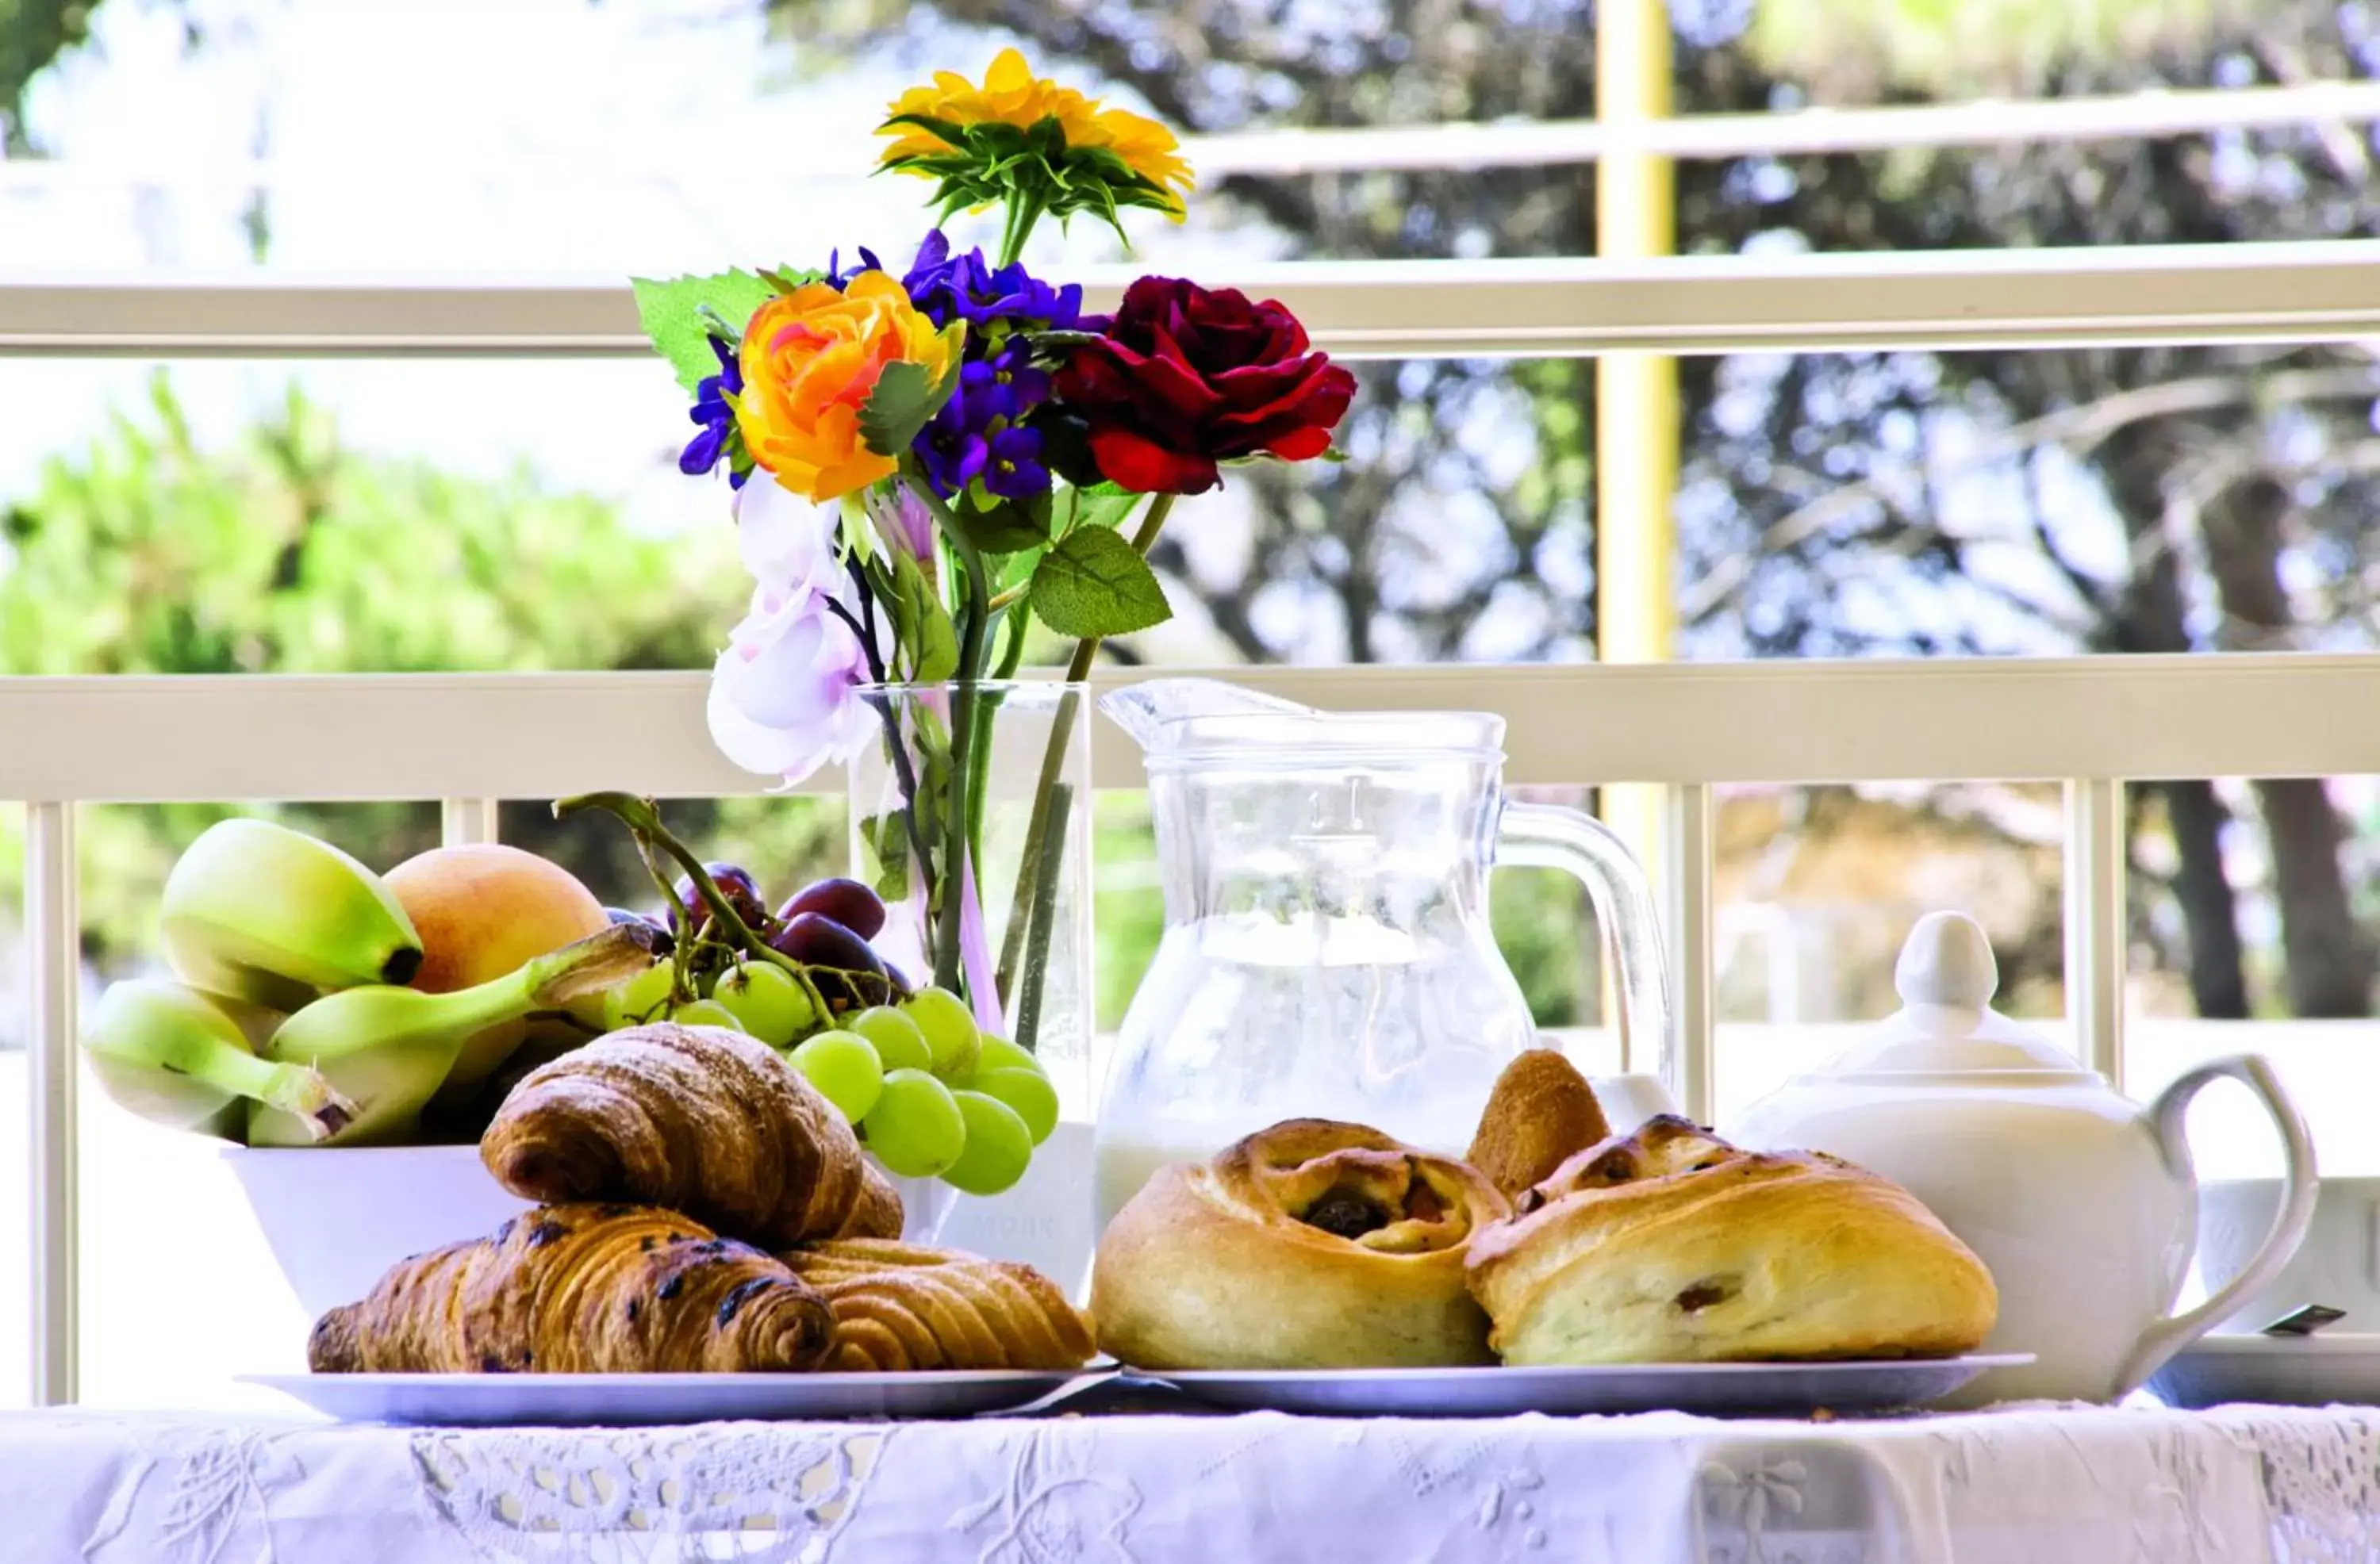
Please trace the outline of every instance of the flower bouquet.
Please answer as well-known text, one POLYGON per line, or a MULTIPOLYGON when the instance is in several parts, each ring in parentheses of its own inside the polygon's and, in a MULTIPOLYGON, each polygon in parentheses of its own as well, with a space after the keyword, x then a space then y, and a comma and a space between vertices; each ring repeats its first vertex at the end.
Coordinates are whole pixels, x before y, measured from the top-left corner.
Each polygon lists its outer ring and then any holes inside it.
POLYGON ((715 667, 708 711, 713 738, 733 761, 792 783, 878 746, 889 781, 881 806, 855 798, 855 830, 883 898, 907 908, 931 983, 963 996, 980 1026, 1034 1049, 1051 932, 1049 895, 1075 801, 1065 761, 1080 725, 1081 688, 1102 638, 1150 628, 1171 612, 1147 556, 1179 496, 1212 491, 1234 464, 1324 457, 1354 385, 1280 304, 1155 274, 1132 282, 1112 314, 1086 313, 1081 287, 1035 277, 1019 259, 1039 223, 1088 213, 1116 228, 1123 208, 1152 209, 1180 220, 1192 180, 1174 137, 1161 125, 1041 79, 1012 49, 998 55, 980 85, 946 72, 890 105, 880 169, 933 179, 937 224, 965 212, 998 214, 998 252, 958 249, 937 225, 898 273, 868 250, 829 253, 824 271, 765 268, 635 283, 643 326, 694 399, 683 471, 726 474, 754 595, 715 667), (983 851, 993 716, 1027 686, 1013 684, 1036 622, 1075 644, 1050 712, 1014 867, 995 884, 983 851), (995 957, 986 902, 1006 903, 995 957))

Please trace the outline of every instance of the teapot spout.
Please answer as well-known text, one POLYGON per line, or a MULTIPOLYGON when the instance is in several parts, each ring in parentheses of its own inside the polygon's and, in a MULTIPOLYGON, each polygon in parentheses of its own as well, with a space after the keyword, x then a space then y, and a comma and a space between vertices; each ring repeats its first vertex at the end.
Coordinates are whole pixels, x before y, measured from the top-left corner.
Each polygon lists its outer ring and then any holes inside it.
POLYGON ((1220 716, 1311 714, 1315 709, 1225 682, 1202 678, 1160 678, 1137 682, 1099 697, 1100 710, 1133 738, 1146 754, 1160 752, 1168 745, 1168 732, 1186 719, 1220 716))

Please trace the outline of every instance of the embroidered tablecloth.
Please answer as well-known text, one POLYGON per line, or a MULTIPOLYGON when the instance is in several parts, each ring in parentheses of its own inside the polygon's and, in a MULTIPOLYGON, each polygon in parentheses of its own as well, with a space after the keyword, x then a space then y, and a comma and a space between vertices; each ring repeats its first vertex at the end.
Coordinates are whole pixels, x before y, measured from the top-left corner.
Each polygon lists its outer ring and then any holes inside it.
POLYGON ((2149 1408, 2034 1407, 1876 1422, 1714 1421, 1681 1415, 1450 1421, 1124 1414, 889 1425, 728 1424, 644 1430, 447 1430, 74 1411, 0 1414, 0 1558, 11 1564, 409 1564, 736 1560, 817 1564, 954 1560, 996 1564, 1201 1564, 1231 1560, 1471 1561, 1616 1559, 1633 1564, 2330 1564, 2380 1558, 2380 1412, 2233 1407, 2196 1414, 2149 1408))

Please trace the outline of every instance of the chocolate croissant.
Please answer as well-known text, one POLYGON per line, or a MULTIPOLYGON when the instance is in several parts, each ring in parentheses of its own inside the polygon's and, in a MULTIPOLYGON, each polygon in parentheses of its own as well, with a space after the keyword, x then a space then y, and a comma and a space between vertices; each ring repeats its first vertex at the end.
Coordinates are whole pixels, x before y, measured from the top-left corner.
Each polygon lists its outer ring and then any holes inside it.
POLYGON ((313 1328, 307 1355, 314 1372, 793 1372, 821 1367, 835 1345, 834 1318, 824 1298, 770 1255, 662 1209, 577 1203, 537 1208, 506 1221, 495 1234, 409 1258, 388 1270, 363 1301, 329 1310, 313 1328))
POLYGON ((533 1201, 603 1200, 664 1206, 765 1248, 778 1249, 825 1237, 897 1237, 904 1218, 898 1194, 866 1158, 849 1123, 801 1075, 764 1044, 732 1029, 659 1023, 611 1034, 532 1072, 512 1091, 480 1139, 482 1160, 505 1189, 533 1201))
POLYGON ((1386 1367, 1489 1364, 1486 1317, 1463 1284, 1465 1249, 1475 1229, 1510 1212, 1503 1194, 1469 1165, 1414 1149, 1363 1125, 1295 1119, 1245 1138, 1208 1161, 1162 1168, 1111 1220, 1096 1250, 1090 1306, 1099 1347, 1128 1364, 1151 1369, 1386 1367))
POLYGON ((829 1367, 847 1371, 1025 1369, 1061 1370, 1082 1366, 1095 1352, 1088 1326, 1048 1277, 1024 1265, 990 1261, 966 1253, 878 1240, 851 1240, 821 1243, 780 1256, 790 1269, 825 1296, 836 1320, 838 1345, 829 1367))
POLYGON ((1885 1179, 1834 1158, 1815 1153, 1758 1154, 1741 1150, 1677 1117, 1660 1116, 1629 1135, 1582 1151, 1515 1202, 1517 1216, 1480 1231, 1469 1247, 1470 1284, 1494 1322, 1493 1344, 1508 1363, 1529 1365, 1949 1355, 1976 1349, 1996 1323, 1997 1293, 1987 1268, 1914 1197, 1885 1179))

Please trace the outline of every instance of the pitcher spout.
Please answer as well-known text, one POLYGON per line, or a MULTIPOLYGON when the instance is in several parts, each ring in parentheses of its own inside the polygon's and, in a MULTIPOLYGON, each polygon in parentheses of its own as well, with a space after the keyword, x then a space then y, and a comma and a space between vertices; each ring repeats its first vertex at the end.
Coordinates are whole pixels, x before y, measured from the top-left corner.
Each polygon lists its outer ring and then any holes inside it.
POLYGON ((1138 743, 1145 754, 1160 753, 1186 719, 1220 716, 1314 714, 1314 709, 1286 699, 1215 679, 1179 677, 1144 680, 1109 693, 1099 699, 1101 711, 1138 743))

